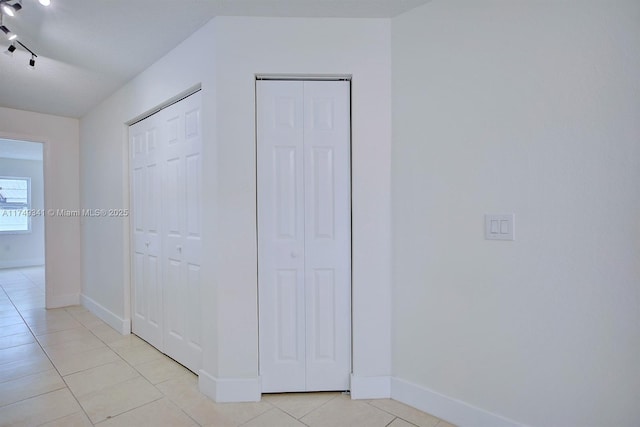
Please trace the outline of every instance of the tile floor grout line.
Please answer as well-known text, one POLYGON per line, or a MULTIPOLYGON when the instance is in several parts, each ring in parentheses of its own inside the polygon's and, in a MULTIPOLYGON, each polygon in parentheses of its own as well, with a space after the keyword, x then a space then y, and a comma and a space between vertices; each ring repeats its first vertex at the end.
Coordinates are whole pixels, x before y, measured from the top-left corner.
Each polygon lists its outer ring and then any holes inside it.
MULTIPOLYGON (((137 407, 128 410, 111 418, 114 418, 121 415, 126 413, 140 408, 149 404, 157 401, 163 398, 167 398, 176 408, 199 426, 201 426, 196 420, 191 417, 188 413, 169 397, 161 390, 141 373, 135 366, 127 360, 122 357, 111 345, 95 334, 91 329, 87 328, 93 335, 102 342, 112 351, 126 364, 136 372, 140 377, 146 381, 163 396, 153 400, 137 407)), ((131 332, 129 335, 135 336, 145 343, 151 345, 146 341, 131 332)), ((106 421, 107 420, 103 420, 93 425, 96 425, 106 421)), ((159 350, 152 346, 155 350, 159 352, 163 355, 159 350)), ((129 336, 120 334, 124 337, 129 336)), ((167 382, 172 379, 167 379, 167 382)), ((166 381, 161 381, 159 384, 166 381)), ((105 324, 110 327, 106 322, 105 324)), ((109 364, 114 362, 108 362, 109 364)), ((142 364, 148 362, 143 362, 142 364)), ((87 327, 83 325, 85 328, 87 327)), ((154 360, 148 361, 150 362, 154 360)))
MULTIPOLYGON (((90 420, 84 408, 80 403, 75 395, 71 390, 68 385, 64 377, 53 362, 51 358, 42 345, 37 339, 35 334, 29 325, 24 318, 22 313, 15 304, 4 288, 2 287, 3 291, 7 296, 14 307, 22 319, 25 325, 28 329, 32 335, 34 339, 36 344, 38 345, 45 356, 49 361, 54 369, 60 377, 61 381, 65 384, 65 387, 69 392, 85 415, 90 420)), ((20 400, 20 402, 28 399, 29 398, 20 400)), ((40 395, 51 393, 51 391, 40 395)), ((46 307, 42 308, 46 311, 46 307)), ((55 391, 62 390, 60 389, 54 390, 55 391)), ((62 309, 66 312, 66 309, 62 309)))
MULTIPOLYGON (((278 408, 277 408, 272 404, 269 402, 265 402, 271 405, 271 408, 270 408, 259 414, 242 423, 238 424, 238 427, 240 427, 244 426, 249 423, 255 419, 260 417, 275 408, 276 409, 280 409, 278 408)), ((286 414, 289 415, 290 417, 290 414, 286 414)))
MULTIPOLYGON (((79 406, 82 412, 93 426, 128 412, 142 407, 162 399, 166 398, 177 407, 180 412, 181 412, 198 425, 201 425, 195 420, 179 406, 168 397, 140 372, 135 366, 125 359, 106 342, 85 325, 79 321, 64 307, 60 309, 67 314, 78 323, 93 336, 105 345, 105 347, 114 352, 119 359, 135 371, 140 378, 149 383, 161 396, 151 401, 144 404, 128 410, 106 419, 95 423, 91 420, 88 414, 78 399, 69 386, 66 380, 42 345, 31 327, 24 318, 23 314, 11 297, 1 284, 0 286, 11 304, 22 320, 23 324, 26 326, 34 341, 52 365, 52 369, 56 371, 64 385, 64 387, 54 390, 25 398, 13 403, 17 403, 36 397, 56 391, 67 389, 79 406)), ((69 375, 87 371, 97 367, 93 367, 80 371, 67 374, 69 375)), ((61 332, 77 328, 70 328, 57 331, 52 331, 51 333, 61 332)), ((31 283, 36 286, 36 284, 22 273, 20 273, 31 283)), ((96 366, 98 367, 115 362, 115 361, 96 366)), ((72 414, 69 414, 59 418, 60 419, 72 414)), ((119 383, 120 384, 127 381, 126 380, 119 383)), ((19 378, 22 378, 29 375, 26 375, 19 378)), ((46 307, 42 308, 46 311, 46 307)), ((49 334, 41 334, 45 336, 49 334)))

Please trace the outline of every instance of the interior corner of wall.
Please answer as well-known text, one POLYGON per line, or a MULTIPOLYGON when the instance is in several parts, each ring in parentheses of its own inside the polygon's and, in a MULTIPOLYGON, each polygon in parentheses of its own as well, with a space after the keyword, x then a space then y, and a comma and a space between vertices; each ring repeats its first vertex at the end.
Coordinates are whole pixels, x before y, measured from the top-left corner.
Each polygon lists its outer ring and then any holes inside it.
POLYGON ((199 388, 202 393, 219 403, 252 402, 257 402, 261 400, 261 394, 262 386, 260 377, 250 378, 218 378, 210 374, 204 370, 200 370, 198 374, 199 376, 199 388))
POLYGON ((368 377, 351 374, 351 399, 366 399, 391 398, 391 376, 378 376, 368 377))

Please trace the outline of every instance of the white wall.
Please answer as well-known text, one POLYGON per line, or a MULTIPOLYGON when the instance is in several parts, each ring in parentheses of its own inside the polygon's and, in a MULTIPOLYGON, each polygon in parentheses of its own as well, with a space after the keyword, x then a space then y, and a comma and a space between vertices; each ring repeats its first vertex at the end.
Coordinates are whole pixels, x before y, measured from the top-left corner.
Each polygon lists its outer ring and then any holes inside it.
MULTIPOLYGON (((0 138, 39 142, 43 142, 45 199, 45 209, 56 209, 79 210, 79 159, 78 148, 79 142, 78 119, 67 118, 0 107, 0 138)), ((47 215, 45 219, 46 305, 50 308, 78 304, 80 291, 80 226, 78 217, 68 217, 56 215, 47 215)))
POLYGON ((500 0, 435 0, 392 21, 393 101, 393 349, 393 395, 462 425, 640 426, 640 221, 640 3, 633 0, 514 1, 500 0), (484 241, 483 214, 513 212, 516 216, 516 242, 484 241), (483 411, 515 420, 513 424, 483 411))
MULTIPOLYGON (((255 73, 322 74, 353 74, 353 204, 354 372, 363 385, 362 392, 389 395, 390 353, 390 108, 390 25, 389 20, 225 18, 216 18, 174 50, 81 119, 82 206, 86 208, 116 208, 128 206, 128 179, 126 122, 191 86, 201 83, 203 88, 204 180, 205 197, 203 231, 204 256, 202 301, 206 308, 203 312, 203 343, 204 357, 200 383, 203 390, 218 400, 249 400, 259 398, 256 253, 255 114, 255 73)), ((87 218, 83 225, 83 303, 120 330, 126 331, 130 322, 128 222, 87 218)))
POLYGON ((230 376, 236 378, 254 378, 257 374, 257 327, 255 125, 255 74, 348 74, 352 76, 353 299, 353 371, 356 384, 354 395, 360 397, 389 395, 390 365, 390 47, 390 20, 348 19, 292 19, 223 17, 216 19, 217 34, 216 41, 218 95, 219 237, 221 244, 217 269, 219 292, 218 320, 219 354, 217 367, 206 367, 215 376, 230 376))
MULTIPOLYGON (((129 207, 128 122, 197 84, 201 84, 203 91, 204 141, 203 154, 206 164, 215 164, 215 103, 214 58, 211 46, 214 35, 214 28, 211 22, 83 117, 80 123, 81 145, 81 198, 83 209, 117 209, 129 207)), ((82 302, 109 324, 124 333, 130 331, 130 287, 129 218, 85 218, 82 225, 83 275, 82 302)), ((204 202, 204 211, 210 219, 214 211, 211 204, 215 198, 215 167, 204 168, 204 185, 207 190, 204 202)), ((204 226, 205 253, 211 256, 214 239, 211 238, 211 228, 208 221, 204 226)), ((213 287, 213 274, 206 265, 202 272, 213 287)))
MULTIPOLYGON (((5 234, 0 234, 0 268, 22 267, 44 265, 45 260, 44 233, 44 214, 30 217, 31 224, 29 233, 5 234)), ((0 176, 30 178, 31 208, 39 211, 44 209, 44 194, 43 161, 8 158, 0 158, 0 176)))

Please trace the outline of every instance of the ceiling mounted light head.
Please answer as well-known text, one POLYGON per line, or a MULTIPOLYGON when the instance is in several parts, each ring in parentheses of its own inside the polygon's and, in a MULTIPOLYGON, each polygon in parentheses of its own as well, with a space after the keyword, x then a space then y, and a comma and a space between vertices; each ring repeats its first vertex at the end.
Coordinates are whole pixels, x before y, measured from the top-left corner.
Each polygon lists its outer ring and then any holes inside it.
POLYGON ((2 2, 2 11, 7 14, 7 15, 12 17, 16 15, 14 14, 23 8, 20 2, 16 2, 12 4, 10 4, 8 0, 2 2))
POLYGON ((13 56, 13 53, 16 49, 16 47, 14 43, 12 43, 5 52, 5 54, 10 55, 8 56, 13 56))
POLYGON ((49 0, 39 0, 39 3, 44 6, 49 6, 51 3, 51 1, 49 0))
POLYGON ((12 41, 16 39, 17 37, 17 35, 16 34, 11 32, 6 26, 2 25, 0 25, 0 30, 2 30, 8 39, 8 40, 12 41))
POLYGON ((31 67, 35 67, 35 56, 33 53, 32 56, 30 60, 29 59, 29 64, 31 67))

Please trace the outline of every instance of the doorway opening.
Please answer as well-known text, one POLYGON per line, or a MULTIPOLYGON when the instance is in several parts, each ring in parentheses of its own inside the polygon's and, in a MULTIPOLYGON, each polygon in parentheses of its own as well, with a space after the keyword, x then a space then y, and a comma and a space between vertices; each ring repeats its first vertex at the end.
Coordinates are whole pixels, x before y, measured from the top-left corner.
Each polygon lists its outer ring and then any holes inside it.
POLYGON ((7 294, 22 308, 39 308, 45 306, 45 229, 44 180, 43 143, 0 138, 0 284, 7 294))

